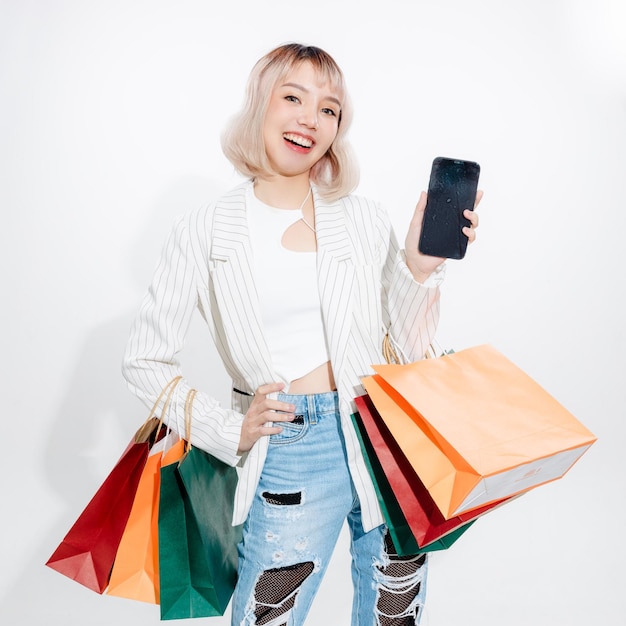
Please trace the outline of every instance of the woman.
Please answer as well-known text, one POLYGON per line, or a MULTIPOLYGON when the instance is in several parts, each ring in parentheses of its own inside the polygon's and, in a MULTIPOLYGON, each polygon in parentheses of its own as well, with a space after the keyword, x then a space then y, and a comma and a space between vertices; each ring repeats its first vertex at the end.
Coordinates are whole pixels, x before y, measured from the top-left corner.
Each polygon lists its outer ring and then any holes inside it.
MULTIPOLYGON (((245 523, 239 551, 239 577, 233 600, 232 624, 287 625, 303 623, 346 518, 350 529, 354 593, 352 625, 378 624, 385 626, 417 623, 425 594, 426 555, 399 558, 394 552, 350 418, 361 377, 372 373, 370 365, 383 362, 382 345, 386 333, 410 360, 421 359, 435 334, 443 259, 420 255, 417 245, 426 197, 422 192, 408 231, 404 251, 399 250, 388 216, 376 203, 350 194, 356 184, 356 169, 345 139, 352 113, 341 71, 332 58, 321 49, 289 43, 270 52, 255 65, 249 80, 246 103, 223 136, 223 152, 248 180, 208 207, 185 216, 175 226, 131 333, 124 362, 124 375, 132 391, 150 406, 168 381, 180 373, 176 355, 183 346, 186 330, 196 306, 206 320, 226 369, 233 382, 232 409, 225 409, 207 393, 197 393, 193 413, 192 444, 240 469, 233 524, 245 523)), ((187 383, 179 383, 169 413, 169 425, 181 432, 187 383)), ((472 225, 463 231, 473 242, 478 218, 470 210, 466 214, 472 225)))

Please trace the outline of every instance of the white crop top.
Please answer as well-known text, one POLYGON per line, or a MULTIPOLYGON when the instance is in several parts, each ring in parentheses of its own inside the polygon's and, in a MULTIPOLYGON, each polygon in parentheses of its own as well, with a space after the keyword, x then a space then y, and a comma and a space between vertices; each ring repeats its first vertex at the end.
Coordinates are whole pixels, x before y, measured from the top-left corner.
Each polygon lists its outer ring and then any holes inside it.
POLYGON ((276 374, 288 385, 329 360, 319 295, 316 266, 317 252, 292 251, 283 246, 282 238, 286 230, 303 216, 299 210, 274 208, 260 201, 250 186, 246 200, 250 236, 254 259, 253 267, 266 339, 276 374))

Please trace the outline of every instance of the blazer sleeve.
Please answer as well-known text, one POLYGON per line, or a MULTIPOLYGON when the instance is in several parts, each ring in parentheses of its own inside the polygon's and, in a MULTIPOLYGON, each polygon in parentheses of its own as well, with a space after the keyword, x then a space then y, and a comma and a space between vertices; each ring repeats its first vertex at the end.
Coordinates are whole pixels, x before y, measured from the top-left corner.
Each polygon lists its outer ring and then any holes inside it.
POLYGON ((440 287, 445 275, 445 264, 441 264, 423 285, 414 279, 406 263, 404 251, 399 246, 387 213, 382 213, 380 231, 383 235, 381 249, 385 257, 382 276, 383 288, 383 305, 386 305, 385 317, 390 337, 407 362, 412 362, 423 358, 435 337, 440 314, 440 287))
MULTIPOLYGON (((198 306, 198 283, 207 272, 206 254, 201 249, 201 238, 196 235, 202 231, 202 221, 209 218, 204 214, 196 213, 179 219, 169 235, 151 283, 142 301, 139 312, 132 325, 123 360, 122 373, 131 391, 148 406, 152 407, 161 392, 172 379, 182 375, 178 354, 182 350, 192 316, 198 306), (189 235, 192 228, 195 236, 189 235)), ((229 465, 236 465, 241 457, 237 455, 243 417, 239 412, 221 407, 218 400, 199 390, 194 401, 192 415, 191 444, 205 450, 229 465)), ((185 400, 190 386, 183 377, 175 387, 165 419, 167 424, 181 436, 185 434, 184 417, 185 400)))

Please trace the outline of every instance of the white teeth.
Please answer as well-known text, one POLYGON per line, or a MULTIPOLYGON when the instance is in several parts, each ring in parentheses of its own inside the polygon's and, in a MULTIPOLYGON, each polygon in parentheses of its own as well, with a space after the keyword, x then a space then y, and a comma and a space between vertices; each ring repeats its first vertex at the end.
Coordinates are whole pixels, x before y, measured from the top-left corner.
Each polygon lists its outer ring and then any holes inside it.
POLYGON ((284 136, 285 139, 298 145, 306 148, 310 148, 313 144, 312 140, 290 133, 285 133, 284 136))

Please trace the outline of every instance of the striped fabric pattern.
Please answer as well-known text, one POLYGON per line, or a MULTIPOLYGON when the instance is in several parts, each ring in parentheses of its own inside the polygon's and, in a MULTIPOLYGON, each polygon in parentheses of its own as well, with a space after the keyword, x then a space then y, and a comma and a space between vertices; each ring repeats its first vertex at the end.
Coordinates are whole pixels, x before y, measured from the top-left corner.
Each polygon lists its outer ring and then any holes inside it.
MULTIPOLYGON (((123 374, 132 392, 151 407, 163 387, 181 372, 178 354, 182 348, 192 315, 198 310, 205 320, 234 388, 252 394, 260 385, 277 380, 262 328, 258 297, 253 278, 253 262, 246 215, 245 196, 249 181, 230 191, 213 204, 183 216, 175 224, 163 250, 162 257, 132 327, 123 363, 123 374)), ((443 267, 424 286, 413 280, 393 232, 388 215, 377 203, 355 195, 331 202, 323 200, 313 187, 318 248, 317 261, 319 291, 331 360, 340 400, 340 409, 351 474, 361 503, 364 529, 368 530, 384 522, 350 417, 354 410, 353 397, 361 394, 360 377, 372 374, 371 365, 383 362, 382 341, 387 329, 410 361, 422 358, 434 337, 439 315, 439 285, 443 279, 443 267)), ((210 394, 200 390, 195 398, 191 442, 227 463, 240 466, 240 477, 235 499, 234 524, 243 523, 251 504, 267 452, 268 438, 263 436, 243 458, 237 455, 241 424, 252 397, 233 392, 231 408, 224 408, 210 394)), ((189 386, 183 377, 176 389, 167 416, 169 425, 184 434, 184 403, 189 386)))

